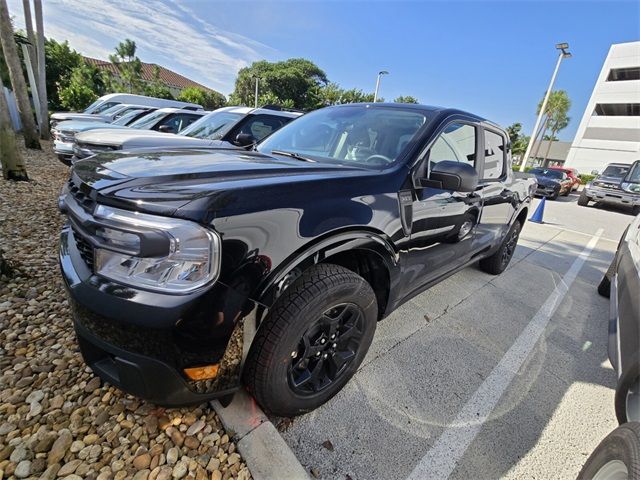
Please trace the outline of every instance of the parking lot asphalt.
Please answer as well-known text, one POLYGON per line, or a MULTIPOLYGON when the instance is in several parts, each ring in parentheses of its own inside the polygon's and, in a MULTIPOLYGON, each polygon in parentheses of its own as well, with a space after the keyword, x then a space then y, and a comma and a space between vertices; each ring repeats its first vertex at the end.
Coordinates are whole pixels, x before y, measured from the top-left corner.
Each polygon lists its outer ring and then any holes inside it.
POLYGON ((596 287, 614 255, 618 239, 633 217, 623 210, 576 206, 577 194, 546 203, 545 224, 526 223, 513 262, 501 276, 491 276, 474 267, 467 268, 406 303, 379 324, 371 350, 354 378, 334 399, 312 413, 294 419, 281 434, 303 465, 321 478, 384 479, 427 478, 575 478, 591 451, 617 425, 613 405, 615 374, 607 358, 608 301, 597 294, 596 287))

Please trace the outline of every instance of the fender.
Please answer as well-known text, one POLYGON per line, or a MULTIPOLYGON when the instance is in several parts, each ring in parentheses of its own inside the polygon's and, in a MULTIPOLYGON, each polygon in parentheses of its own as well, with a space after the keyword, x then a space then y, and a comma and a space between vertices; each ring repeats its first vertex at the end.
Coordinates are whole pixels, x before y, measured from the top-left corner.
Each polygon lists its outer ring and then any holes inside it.
POLYGON ((399 253, 393 244, 384 233, 373 230, 358 229, 360 230, 335 231, 306 245, 283 262, 258 286, 253 297, 257 302, 269 308, 273 302, 274 292, 278 285, 296 268, 302 265, 310 265, 318 263, 324 259, 338 253, 358 248, 376 253, 383 261, 391 278, 398 272, 399 253))

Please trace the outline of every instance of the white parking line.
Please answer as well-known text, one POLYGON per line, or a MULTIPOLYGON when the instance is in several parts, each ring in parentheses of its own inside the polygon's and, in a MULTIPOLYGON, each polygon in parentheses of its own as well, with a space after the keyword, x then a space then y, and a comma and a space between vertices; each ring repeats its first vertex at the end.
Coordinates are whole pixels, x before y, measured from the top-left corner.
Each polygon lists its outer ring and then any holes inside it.
POLYGON ((434 445, 420 461, 409 476, 408 480, 444 479, 449 477, 479 432, 539 339, 557 308, 568 291, 584 263, 588 258, 603 232, 603 229, 599 229, 573 263, 548 298, 489 375, 463 407, 452 424, 445 429, 434 445))

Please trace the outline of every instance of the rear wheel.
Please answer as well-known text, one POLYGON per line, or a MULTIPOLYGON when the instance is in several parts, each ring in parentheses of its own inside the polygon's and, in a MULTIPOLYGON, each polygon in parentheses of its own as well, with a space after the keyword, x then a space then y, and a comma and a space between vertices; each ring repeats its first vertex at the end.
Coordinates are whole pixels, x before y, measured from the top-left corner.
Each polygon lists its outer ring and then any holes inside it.
POLYGON ((371 287, 364 279, 352 271, 333 264, 319 264, 308 269, 285 292, 278 300, 258 331, 251 348, 244 373, 245 385, 263 407, 274 414, 284 416, 293 416, 313 410, 327 401, 342 389, 360 365, 371 343, 377 323, 377 300, 371 287))
POLYGON ((521 224, 519 220, 516 220, 507 234, 498 250, 492 256, 480 260, 479 265, 482 270, 488 273, 496 275, 502 273, 507 267, 515 251, 521 229, 521 224))
POLYGON ((640 479, 640 423, 632 422, 620 426, 614 430, 601 442, 590 456, 578 476, 578 480, 625 480, 629 479, 636 480, 640 479))
POLYGON ((635 216, 640 215, 640 205, 636 205, 632 207, 632 214, 635 216))
POLYGON ((577 202, 579 206, 588 206, 590 200, 585 191, 583 190, 580 195, 577 202))

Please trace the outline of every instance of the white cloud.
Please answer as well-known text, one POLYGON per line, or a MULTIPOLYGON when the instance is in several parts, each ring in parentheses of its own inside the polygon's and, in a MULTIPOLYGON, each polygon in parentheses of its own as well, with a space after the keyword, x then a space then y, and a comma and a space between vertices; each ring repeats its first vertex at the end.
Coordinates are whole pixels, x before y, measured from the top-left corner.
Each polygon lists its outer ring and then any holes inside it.
MULTIPOLYGON (((45 34, 58 40, 68 40, 71 46, 85 55, 106 59, 118 43, 126 38, 134 40, 138 48, 138 55, 143 61, 158 63, 198 82, 227 94, 233 90, 234 81, 238 70, 256 60, 274 57, 277 53, 274 49, 244 36, 219 29, 203 21, 192 9, 179 2, 168 4, 160 0, 137 1, 133 0, 49 0, 44 2, 45 34)), ((9 8, 17 27, 23 27, 24 21, 21 0, 9 0, 9 8)), ((199 8, 205 8, 210 4, 200 3, 199 8)))

